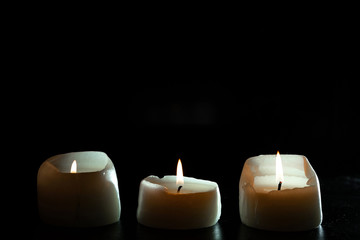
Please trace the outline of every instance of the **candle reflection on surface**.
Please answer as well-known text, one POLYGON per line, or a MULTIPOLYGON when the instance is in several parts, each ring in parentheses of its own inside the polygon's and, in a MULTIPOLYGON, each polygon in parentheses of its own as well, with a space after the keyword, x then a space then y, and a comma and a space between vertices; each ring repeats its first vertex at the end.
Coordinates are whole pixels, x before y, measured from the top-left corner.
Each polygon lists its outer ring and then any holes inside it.
POLYGON ((86 239, 103 240, 101 239, 113 240, 126 239, 124 235, 124 226, 120 222, 116 222, 116 223, 104 226, 93 228, 77 228, 57 227, 49 225, 42 223, 38 225, 35 229, 34 234, 34 238, 40 240, 46 240, 50 239, 57 240, 73 240, 86 239))
POLYGON ((152 228, 147 227, 139 224, 137 228, 137 235, 136 239, 151 240, 170 240, 168 239, 177 240, 183 239, 190 240, 223 240, 223 234, 220 226, 217 222, 214 226, 206 228, 190 230, 168 230, 152 228))
POLYGON ((312 240, 320 240, 325 239, 325 234, 321 225, 318 228, 307 231, 295 232, 280 232, 261 230, 249 227, 243 224, 241 224, 238 228, 238 240, 248 240, 252 239, 263 240, 269 240, 273 239, 282 240, 290 240, 288 239, 297 240, 305 240, 303 239, 312 240))

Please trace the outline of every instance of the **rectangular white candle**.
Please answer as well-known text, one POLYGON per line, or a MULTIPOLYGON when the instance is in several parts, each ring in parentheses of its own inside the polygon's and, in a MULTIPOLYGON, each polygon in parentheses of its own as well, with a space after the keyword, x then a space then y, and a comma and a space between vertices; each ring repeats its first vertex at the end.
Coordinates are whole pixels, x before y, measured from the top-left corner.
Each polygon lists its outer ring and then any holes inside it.
POLYGON ((243 223, 248 226, 265 230, 286 231, 298 231, 307 230, 318 227, 321 223, 322 219, 320 188, 317 176, 306 157, 299 155, 281 155, 283 170, 283 181, 281 185, 281 190, 277 190, 279 182, 276 179, 276 166, 275 155, 260 155, 260 156, 249 158, 245 163, 242 172, 239 185, 239 202, 240 216, 243 223))
POLYGON ((119 221, 121 209, 117 178, 114 166, 109 157, 104 152, 98 152, 89 151, 85 152, 75 152, 53 156, 45 161, 41 166, 38 172, 37 184, 38 194, 38 204, 40 216, 44 223, 58 226, 77 227, 92 227, 110 224, 119 221))
POLYGON ((176 181, 176 176, 165 176, 161 179, 155 176, 150 176, 141 181, 139 192, 137 215, 138 222, 149 227, 172 229, 191 229, 209 227, 216 224, 221 214, 221 202, 219 189, 217 183, 210 181, 187 177, 183 177, 184 182, 180 192, 176 181))

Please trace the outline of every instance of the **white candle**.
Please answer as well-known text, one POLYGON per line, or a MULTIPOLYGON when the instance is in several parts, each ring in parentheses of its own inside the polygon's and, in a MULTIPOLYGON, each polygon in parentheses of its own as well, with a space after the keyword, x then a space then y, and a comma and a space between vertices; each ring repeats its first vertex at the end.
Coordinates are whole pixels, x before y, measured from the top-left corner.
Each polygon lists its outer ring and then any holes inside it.
POLYGON ((117 178, 114 166, 111 160, 105 153, 88 151, 89 152, 75 152, 53 156, 45 161, 40 167, 37 180, 38 196, 38 205, 40 217, 45 223, 58 226, 79 227, 92 227, 110 224, 119 221, 121 209, 117 178))
POLYGON ((300 231, 312 229, 318 227, 322 221, 322 215, 320 189, 319 181, 315 172, 306 157, 298 155, 281 155, 281 158, 283 174, 279 176, 280 169, 276 162, 276 155, 260 155, 260 156, 249 158, 245 163, 242 172, 239 185, 239 202, 240 216, 243 223, 248 226, 265 230, 284 231, 300 231), (277 190, 281 181, 281 189, 277 190))
MULTIPOLYGON (((171 229, 192 229, 209 227, 217 223, 221 214, 221 202, 219 189, 217 183, 210 181, 187 177, 165 176, 161 179, 156 176, 149 176, 142 180, 140 184, 138 203, 137 216, 138 222, 149 227, 171 229)), ((178 167, 178 173, 180 172, 178 167)))

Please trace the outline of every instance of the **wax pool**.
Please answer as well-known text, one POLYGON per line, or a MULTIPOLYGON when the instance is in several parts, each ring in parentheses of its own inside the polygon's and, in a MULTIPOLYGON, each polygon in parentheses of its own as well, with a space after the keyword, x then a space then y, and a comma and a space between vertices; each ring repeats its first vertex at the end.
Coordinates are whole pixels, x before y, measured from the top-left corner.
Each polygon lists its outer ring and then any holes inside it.
POLYGON ((188 177, 184 177, 184 182, 183 186, 179 192, 176 183, 176 176, 165 176, 161 179, 155 176, 149 176, 140 182, 139 196, 137 214, 138 222, 149 227, 171 229, 191 229, 209 227, 216 224, 221 214, 221 202, 219 189, 217 183, 188 177))
POLYGON ((322 215, 320 189, 319 181, 315 172, 306 157, 299 155, 281 155, 284 175, 284 180, 279 191, 275 175, 276 170, 275 155, 260 155, 260 156, 249 158, 245 163, 241 175, 239 186, 239 205, 241 221, 248 226, 260 229, 279 231, 300 231, 312 229, 318 227, 322 221, 322 215))
POLYGON ((45 223, 58 226, 77 227, 95 227, 110 224, 118 221, 120 216, 121 209, 117 178, 114 166, 111 160, 105 153, 88 151, 89 152, 75 152, 53 156, 45 161, 41 166, 38 172, 37 184, 38 192, 38 204, 40 217, 45 223), (71 169, 72 163, 76 160, 77 166, 76 171, 71 169))

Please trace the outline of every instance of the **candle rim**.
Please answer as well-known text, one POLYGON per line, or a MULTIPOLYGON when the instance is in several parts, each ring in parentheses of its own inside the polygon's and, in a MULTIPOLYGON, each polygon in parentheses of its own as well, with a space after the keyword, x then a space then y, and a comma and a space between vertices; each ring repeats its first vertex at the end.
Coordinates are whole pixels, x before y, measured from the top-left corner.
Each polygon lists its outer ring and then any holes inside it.
MULTIPOLYGON (((318 183, 315 170, 312 167, 309 161, 306 156, 297 154, 281 154, 283 166, 285 166, 289 163, 287 158, 290 157, 297 157, 299 161, 301 158, 302 162, 303 163, 298 165, 302 165, 301 172, 305 173, 304 174, 298 175, 294 175, 297 176, 305 177, 308 179, 307 184, 311 186, 318 185, 318 183)), ((243 166, 243 171, 248 168, 250 170, 252 178, 253 177, 262 175, 258 175, 257 171, 259 171, 259 167, 258 165, 254 166, 251 165, 256 158, 261 157, 269 157, 269 159, 273 159, 275 164, 275 158, 276 154, 264 154, 256 156, 255 156, 248 158, 245 162, 243 166)), ((288 176, 288 174, 286 170, 284 170, 284 176, 288 176)), ((271 174, 269 175, 273 175, 275 174, 271 174)))
MULTIPOLYGON (((198 194, 210 192, 215 190, 219 188, 217 183, 213 181, 201 179, 194 178, 192 177, 188 177, 184 176, 184 184, 185 188, 188 180, 194 180, 198 181, 203 184, 207 184, 211 189, 205 191, 193 192, 182 192, 179 194, 176 193, 176 190, 174 193, 170 192, 166 186, 160 184, 160 181, 163 181, 170 177, 173 178, 171 181, 172 183, 174 179, 174 185, 175 187, 176 185, 175 183, 176 179, 176 175, 165 175, 161 178, 157 176, 153 175, 149 175, 149 176, 143 179, 142 182, 149 185, 153 186, 158 189, 160 189, 167 193, 167 194, 182 195, 198 194)), ((195 183, 187 183, 190 184, 197 184, 195 183)))
POLYGON ((98 173, 103 171, 108 168, 109 165, 111 161, 107 154, 101 151, 79 151, 77 152, 71 152, 60 154, 55 155, 47 159, 44 163, 46 163, 50 165, 53 170, 59 173, 64 174, 69 174, 73 175, 84 174, 98 173), (99 167, 95 167, 95 169, 92 169, 79 166, 79 163, 86 161, 88 159, 83 159, 81 155, 79 159, 80 154, 88 154, 95 155, 90 158, 88 158, 92 161, 102 161, 102 163, 98 164, 101 166, 99 167), (77 166, 77 172, 72 174, 70 170, 73 160, 76 160, 78 165, 77 166), (56 162, 59 161, 67 161, 71 163, 64 166, 61 166, 61 164, 56 162))

